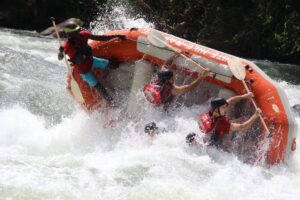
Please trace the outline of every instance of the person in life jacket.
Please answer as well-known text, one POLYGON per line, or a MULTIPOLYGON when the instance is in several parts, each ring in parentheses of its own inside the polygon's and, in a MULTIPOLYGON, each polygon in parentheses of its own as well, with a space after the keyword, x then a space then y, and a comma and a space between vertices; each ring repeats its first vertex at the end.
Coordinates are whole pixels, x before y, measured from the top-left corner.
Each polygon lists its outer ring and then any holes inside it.
POLYGON ((184 94, 192 90, 197 87, 201 80, 209 74, 210 70, 209 68, 206 68, 203 73, 199 73, 199 75, 196 80, 195 80, 191 83, 187 85, 179 86, 174 85, 174 73, 170 70, 162 70, 158 72, 157 73, 157 80, 155 81, 151 84, 147 84, 144 88, 144 93, 147 100, 151 103, 157 106, 163 104, 165 105, 170 103, 173 99, 175 95, 184 94))
POLYGON ((250 128, 253 123, 258 119, 261 113, 261 109, 257 109, 253 115, 246 121, 242 123, 235 123, 230 121, 226 116, 229 106, 234 104, 241 100, 245 99, 249 99, 253 97, 253 95, 250 91, 249 93, 242 95, 232 97, 226 100, 223 98, 216 98, 211 101, 211 108, 209 112, 204 114, 201 114, 199 118, 199 127, 206 135, 205 140, 209 141, 210 145, 215 145, 223 148, 229 145, 230 140, 224 140, 224 138, 231 138, 233 132, 241 132, 246 130, 250 128))
POLYGON ((104 97, 108 102, 113 100, 107 91, 96 78, 92 72, 92 68, 98 68, 103 69, 107 67, 117 68, 114 66, 119 64, 119 63, 100 58, 93 57, 92 52, 92 48, 88 44, 88 39, 100 41, 106 41, 115 38, 126 39, 125 35, 114 35, 110 36, 102 35, 93 35, 90 31, 82 30, 81 27, 74 23, 70 23, 64 28, 64 32, 67 34, 68 38, 62 45, 59 49, 58 57, 59 61, 63 59, 63 51, 69 57, 69 61, 74 69, 79 71, 81 77, 88 83, 90 87, 96 88, 100 95, 104 97))

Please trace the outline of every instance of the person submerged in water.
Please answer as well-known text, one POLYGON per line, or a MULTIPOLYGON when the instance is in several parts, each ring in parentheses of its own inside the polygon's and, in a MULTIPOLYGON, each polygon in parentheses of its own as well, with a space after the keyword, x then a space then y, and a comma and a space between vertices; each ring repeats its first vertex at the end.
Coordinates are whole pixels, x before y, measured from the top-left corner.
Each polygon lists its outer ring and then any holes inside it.
POLYGON ((105 35, 93 35, 91 32, 84 30, 78 25, 74 23, 70 23, 64 28, 64 32, 67 34, 68 38, 62 45, 59 49, 58 58, 60 60, 62 60, 64 56, 63 52, 68 56, 70 61, 73 68, 79 72, 81 77, 89 84, 89 86, 96 89, 100 95, 104 97, 109 102, 113 100, 113 99, 104 87, 97 79, 93 74, 92 69, 97 68, 103 69, 107 67, 116 68, 119 63, 115 61, 111 60, 110 61, 106 59, 93 57, 92 52, 92 48, 89 46, 88 41, 90 39, 100 41, 105 41, 116 38, 123 39, 127 38, 123 35, 113 35, 109 36, 105 35))
POLYGON ((167 107, 172 101, 175 95, 179 95, 184 94, 191 91, 196 88, 203 78, 207 76, 210 72, 210 68, 206 68, 203 72, 202 74, 200 71, 198 77, 194 81, 187 85, 177 86, 174 84, 175 80, 173 71, 167 69, 161 70, 157 72, 157 79, 153 83, 149 84, 144 87, 144 93, 147 100, 151 103, 157 106, 164 105, 165 109, 167 108, 167 107))
POLYGON ((221 147, 222 149, 226 150, 230 147, 231 143, 232 134, 235 132, 241 132, 246 130, 250 128, 253 123, 258 119, 261 113, 261 109, 257 109, 253 115, 246 121, 242 123, 235 123, 228 119, 226 116, 229 106, 234 104, 241 100, 245 99, 249 99, 253 97, 253 95, 251 92, 246 94, 232 97, 226 100, 223 98, 216 98, 211 101, 211 108, 209 112, 201 114, 199 118, 199 127, 206 135, 204 139, 210 144, 208 145, 213 145, 217 147, 221 147))
POLYGON ((206 143, 203 143, 203 142, 197 134, 193 132, 192 132, 188 134, 185 139, 186 139, 186 144, 188 144, 189 146, 200 147, 198 146, 202 146, 206 143))
POLYGON ((155 122, 149 122, 151 123, 147 123, 145 126, 144 131, 148 136, 153 137, 162 133, 164 133, 169 132, 164 128, 162 128, 162 129, 157 126, 155 122))
POLYGON ((153 137, 159 134, 159 130, 155 122, 151 122, 147 124, 146 123, 144 131, 148 136, 153 137))

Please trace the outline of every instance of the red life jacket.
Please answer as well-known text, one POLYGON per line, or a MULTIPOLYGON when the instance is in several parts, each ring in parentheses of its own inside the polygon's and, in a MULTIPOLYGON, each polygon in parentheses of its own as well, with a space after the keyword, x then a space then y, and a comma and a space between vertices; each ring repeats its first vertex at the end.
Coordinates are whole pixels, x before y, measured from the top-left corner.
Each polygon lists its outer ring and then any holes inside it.
POLYGON ((212 130, 214 126, 213 125, 212 116, 211 118, 210 111, 206 113, 202 113, 199 117, 198 125, 199 125, 200 130, 204 132, 205 134, 209 134, 212 130))
POLYGON ((218 147, 222 144, 223 136, 229 133, 230 127, 230 122, 225 116, 215 117, 212 116, 212 111, 207 112, 209 113, 204 113, 199 116, 199 127, 205 134, 205 135, 209 137, 209 145, 212 145, 218 147))
POLYGON ((155 105, 159 105, 161 103, 161 99, 160 90, 159 86, 158 86, 154 84, 147 84, 146 86, 145 84, 143 91, 146 98, 149 102, 155 105))
POLYGON ((157 81, 154 81, 153 83, 145 85, 144 89, 143 91, 146 98, 149 102, 155 105, 158 105, 171 102, 172 101, 174 96, 171 92, 173 85, 171 84, 166 84, 162 86, 160 84, 159 86, 157 81))
POLYGON ((79 37, 75 39, 69 39, 68 42, 73 52, 73 56, 70 56, 70 61, 74 63, 75 64, 84 64, 87 59, 91 58, 92 54, 92 48, 88 45, 87 40, 88 42, 88 34, 85 35, 80 32, 80 37, 79 37))
POLYGON ((65 53, 70 57, 69 61, 77 66, 80 73, 86 73, 91 69, 92 65, 92 49, 88 44, 88 39, 90 38, 91 34, 90 32, 86 31, 82 31, 78 34, 80 34, 78 38, 71 38, 64 42, 63 46, 64 48, 65 53))
POLYGON ((201 130, 206 134, 214 134, 217 138, 223 135, 225 135, 229 133, 231 123, 230 122, 225 116, 220 116, 216 118, 215 119, 212 115, 212 111, 210 110, 209 112, 201 114, 199 117, 198 125, 199 125, 200 130, 201 130))

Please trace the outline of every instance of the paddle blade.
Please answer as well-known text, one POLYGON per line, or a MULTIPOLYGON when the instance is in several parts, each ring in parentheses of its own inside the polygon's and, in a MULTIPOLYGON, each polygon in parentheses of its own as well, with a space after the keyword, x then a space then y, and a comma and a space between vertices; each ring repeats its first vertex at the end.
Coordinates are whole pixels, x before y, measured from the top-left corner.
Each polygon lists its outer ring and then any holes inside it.
POLYGON ((74 97, 78 102, 83 103, 84 103, 84 99, 82 95, 81 91, 76 81, 72 78, 70 83, 71 89, 71 91, 74 97))
POLYGON ((162 48, 166 47, 167 42, 163 35, 161 34, 156 30, 155 29, 151 29, 147 37, 148 40, 152 45, 162 48))
POLYGON ((246 75, 245 67, 244 66, 238 59, 232 58, 227 61, 229 67, 232 73, 236 78, 240 80, 244 80, 246 75))

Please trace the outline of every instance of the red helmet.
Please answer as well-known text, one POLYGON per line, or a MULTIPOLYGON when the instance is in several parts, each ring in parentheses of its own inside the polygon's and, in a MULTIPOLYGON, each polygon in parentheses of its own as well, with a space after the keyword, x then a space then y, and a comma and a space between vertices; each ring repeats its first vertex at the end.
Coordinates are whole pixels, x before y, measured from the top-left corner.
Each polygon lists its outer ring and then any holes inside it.
POLYGON ((145 86, 143 91, 146 98, 149 102, 155 105, 159 105, 161 102, 161 96, 159 86, 158 86, 155 84, 149 84, 145 85, 145 86))

